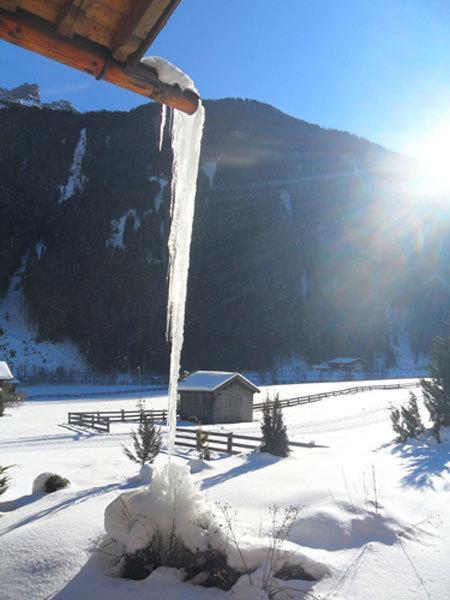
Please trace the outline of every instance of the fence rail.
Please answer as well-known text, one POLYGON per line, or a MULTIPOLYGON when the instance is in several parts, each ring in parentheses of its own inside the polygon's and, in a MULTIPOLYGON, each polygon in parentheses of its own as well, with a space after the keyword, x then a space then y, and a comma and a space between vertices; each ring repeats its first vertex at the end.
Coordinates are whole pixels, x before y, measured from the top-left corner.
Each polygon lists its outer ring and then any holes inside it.
POLYGON ((167 417, 167 410, 116 410, 118 411, 68 412, 68 423, 74 425, 85 426, 102 431, 109 432, 111 422, 141 422, 145 420, 160 421, 165 422, 167 417))
MULTIPOLYGON (((136 422, 148 419, 155 421, 166 421, 167 411, 163 410, 138 410, 130 411, 121 410, 117 411, 75 412, 68 412, 68 424, 91 428, 101 432, 110 432, 110 425, 114 422, 136 422)), ((243 450, 254 450, 261 446, 262 438, 233 432, 219 432, 202 428, 202 433, 207 434, 208 448, 213 451, 222 452, 230 455, 239 453, 243 450)), ((176 427, 175 445, 185 447, 198 449, 197 436, 198 427, 176 427)), ((296 442, 289 441, 289 446, 309 448, 314 447, 326 447, 310 443, 296 442)))
MULTIPOLYGON (((87 427, 103 432, 109 432, 111 423, 118 422, 141 422, 147 419, 160 422, 167 422, 167 410, 124 410, 112 411, 98 411, 68 412, 68 419, 69 424, 87 427)), ((210 450, 232 454, 236 454, 245 449, 255 449, 260 447, 262 438, 231 432, 220 432, 204 429, 201 430, 208 435, 208 446, 210 450)), ((324 398, 380 389, 409 389, 419 386, 419 382, 412 383, 380 384, 357 386, 298 397, 279 400, 282 408, 319 401, 324 398)), ((197 449, 197 427, 177 427, 175 445, 197 449)), ((290 441, 288 446, 297 447, 325 447, 307 443, 290 441)), ((261 410, 266 403, 254 403, 253 410, 261 410)))
MULTIPOLYGON (((356 386, 348 388, 335 390, 314 394, 286 399, 279 400, 280 404, 282 408, 305 404, 318 401, 324 398, 350 394, 380 389, 408 389, 420 386, 420 382, 414 382, 412 383, 384 384, 379 384, 356 386)), ((267 402, 262 402, 253 404, 253 410, 261 410, 267 402)), ((273 400, 268 402, 273 405, 273 400)))
POLYGON ((142 386, 142 387, 126 389, 107 390, 95 392, 75 393, 47 394, 36 394, 26 395, 25 400, 49 399, 70 399, 103 397, 127 395, 128 394, 141 394, 145 392, 152 391, 165 390, 165 386, 142 386))

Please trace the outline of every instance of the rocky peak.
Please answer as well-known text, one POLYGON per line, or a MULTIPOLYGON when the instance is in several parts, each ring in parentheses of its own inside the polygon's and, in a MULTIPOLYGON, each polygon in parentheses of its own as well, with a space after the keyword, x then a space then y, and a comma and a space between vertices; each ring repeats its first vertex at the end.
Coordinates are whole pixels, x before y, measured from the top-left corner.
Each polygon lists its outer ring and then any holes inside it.
POLYGON ((19 104, 23 106, 27 106, 41 108, 47 108, 53 110, 62 110, 76 112, 74 108, 68 100, 60 100, 49 103, 42 103, 41 99, 39 86, 36 84, 25 83, 9 90, 5 88, 0 88, 0 104, 9 103, 19 104))

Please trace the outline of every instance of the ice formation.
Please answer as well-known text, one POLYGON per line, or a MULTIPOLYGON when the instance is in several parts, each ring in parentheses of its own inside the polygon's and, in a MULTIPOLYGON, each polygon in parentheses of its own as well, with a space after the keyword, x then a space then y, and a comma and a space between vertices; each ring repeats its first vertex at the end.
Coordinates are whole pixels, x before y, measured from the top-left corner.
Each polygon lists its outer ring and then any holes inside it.
POLYGON ((158 150, 161 151, 163 142, 164 130, 166 122, 167 113, 167 109, 166 105, 162 105, 161 114, 161 120, 160 124, 159 137, 158 150))
POLYGON ((210 544, 217 544, 216 536, 221 537, 221 533, 215 525, 215 518, 202 494, 196 487, 187 467, 171 462, 154 474, 151 485, 141 490, 123 493, 105 509, 105 529, 108 535, 123 545, 127 553, 133 553, 147 546, 156 535, 161 536, 162 544, 168 545, 174 532, 183 544, 192 551, 205 551, 210 544))
MULTIPOLYGON (((184 323, 192 228, 200 152, 204 121, 204 109, 200 101, 197 111, 191 116, 177 110, 174 111, 171 135, 173 158, 171 194, 171 226, 168 243, 169 255, 169 285, 167 315, 167 337, 171 344, 171 353, 169 383, 168 426, 168 442, 169 462, 174 447, 176 423, 177 397, 177 389, 184 332, 184 323)), ((159 57, 146 57, 142 62, 156 69, 160 79, 166 83, 179 85, 181 89, 195 90, 192 80, 172 64, 159 57)), ((163 112, 161 119, 161 132, 164 126, 165 117, 163 112)), ((160 144, 163 135, 160 131, 160 144)))

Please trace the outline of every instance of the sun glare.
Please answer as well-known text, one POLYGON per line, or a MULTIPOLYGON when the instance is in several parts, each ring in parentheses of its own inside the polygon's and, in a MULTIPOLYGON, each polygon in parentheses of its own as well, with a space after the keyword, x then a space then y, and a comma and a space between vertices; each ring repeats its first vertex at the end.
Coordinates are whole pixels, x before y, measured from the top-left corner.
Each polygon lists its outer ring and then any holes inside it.
POLYGON ((439 194, 450 194, 450 118, 444 121, 428 136, 422 141, 417 149, 416 155, 419 161, 419 177, 423 186, 430 191, 439 194))

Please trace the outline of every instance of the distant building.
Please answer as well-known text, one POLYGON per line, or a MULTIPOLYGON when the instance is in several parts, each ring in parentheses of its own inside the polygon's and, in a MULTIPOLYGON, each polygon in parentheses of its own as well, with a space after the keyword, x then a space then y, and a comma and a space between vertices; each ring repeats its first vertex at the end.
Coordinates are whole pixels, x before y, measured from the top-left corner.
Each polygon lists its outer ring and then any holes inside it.
POLYGON ((260 390, 240 373, 212 371, 198 371, 189 375, 179 383, 178 388, 180 398, 179 403, 179 414, 182 419, 195 419, 204 424, 241 422, 252 421, 253 417, 253 395, 260 390))
POLYGON ((343 357, 341 358, 336 358, 317 365, 312 366, 314 369, 321 372, 332 371, 340 371, 353 372, 362 371, 367 368, 367 362, 363 359, 359 358, 347 357, 343 357))
POLYGON ((9 391, 15 391, 15 387, 18 382, 13 376, 9 367, 7 363, 3 361, 0 361, 0 388, 9 391))

